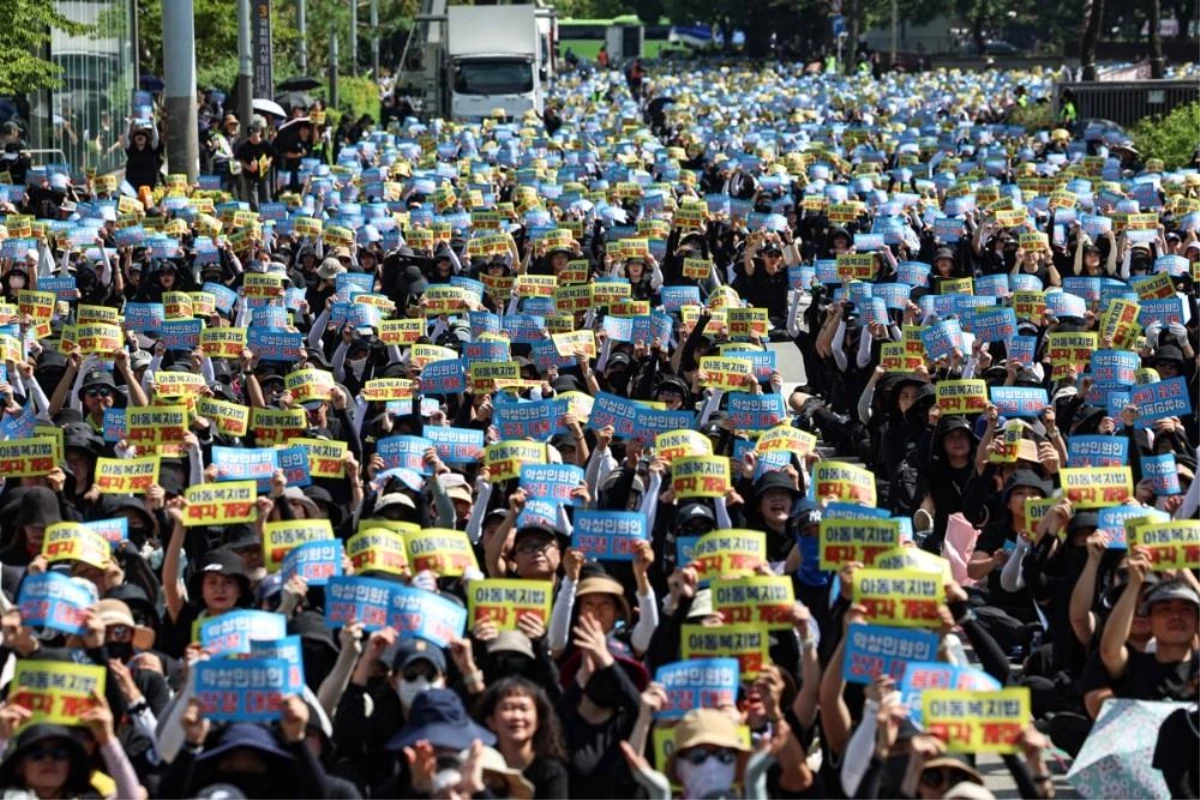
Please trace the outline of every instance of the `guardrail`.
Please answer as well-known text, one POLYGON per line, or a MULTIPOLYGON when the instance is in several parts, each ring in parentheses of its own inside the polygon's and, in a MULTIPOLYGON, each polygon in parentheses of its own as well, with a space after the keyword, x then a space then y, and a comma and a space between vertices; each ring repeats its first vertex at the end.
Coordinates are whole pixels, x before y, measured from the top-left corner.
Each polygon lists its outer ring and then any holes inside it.
POLYGON ((1200 82, 1193 80, 1144 80, 1140 81, 1105 81, 1062 83, 1055 83, 1053 102, 1054 114, 1058 119, 1063 89, 1069 89, 1073 92, 1078 119, 1100 118, 1110 120, 1122 126, 1128 126, 1146 117, 1167 113, 1179 106, 1200 100, 1200 82))

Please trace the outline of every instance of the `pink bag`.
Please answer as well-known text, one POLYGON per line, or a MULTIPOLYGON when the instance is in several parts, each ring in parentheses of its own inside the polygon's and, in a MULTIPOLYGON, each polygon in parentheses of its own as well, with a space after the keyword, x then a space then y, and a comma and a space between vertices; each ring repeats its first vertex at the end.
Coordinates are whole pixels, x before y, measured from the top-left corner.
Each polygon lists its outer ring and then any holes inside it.
POLYGON ((961 513, 955 513, 948 518, 946 533, 941 555, 949 561, 954 580, 964 587, 972 585, 976 582, 968 577, 967 566, 973 553, 979 532, 961 513))

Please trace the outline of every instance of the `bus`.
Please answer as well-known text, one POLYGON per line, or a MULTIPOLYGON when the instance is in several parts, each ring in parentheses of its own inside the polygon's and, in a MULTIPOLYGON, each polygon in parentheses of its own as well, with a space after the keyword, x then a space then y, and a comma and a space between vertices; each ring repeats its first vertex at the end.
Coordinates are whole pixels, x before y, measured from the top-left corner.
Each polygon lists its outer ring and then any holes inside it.
POLYGON ((569 49, 582 61, 595 61, 600 48, 609 40, 610 32, 615 28, 629 28, 644 27, 643 58, 656 58, 662 49, 671 47, 668 37, 671 29, 670 21, 664 17, 654 24, 645 24, 635 15, 629 14, 610 18, 579 19, 567 18, 558 20, 557 31, 560 59, 569 49))

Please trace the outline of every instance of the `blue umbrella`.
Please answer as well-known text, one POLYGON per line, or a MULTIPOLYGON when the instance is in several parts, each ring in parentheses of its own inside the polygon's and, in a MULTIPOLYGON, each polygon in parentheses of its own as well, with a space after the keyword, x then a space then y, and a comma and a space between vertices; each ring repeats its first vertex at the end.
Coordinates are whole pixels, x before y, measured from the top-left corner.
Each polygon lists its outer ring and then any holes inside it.
POLYGON ((145 74, 140 76, 139 85, 142 90, 153 92, 157 92, 161 91, 165 88, 165 84, 163 80, 157 76, 150 74, 145 74))

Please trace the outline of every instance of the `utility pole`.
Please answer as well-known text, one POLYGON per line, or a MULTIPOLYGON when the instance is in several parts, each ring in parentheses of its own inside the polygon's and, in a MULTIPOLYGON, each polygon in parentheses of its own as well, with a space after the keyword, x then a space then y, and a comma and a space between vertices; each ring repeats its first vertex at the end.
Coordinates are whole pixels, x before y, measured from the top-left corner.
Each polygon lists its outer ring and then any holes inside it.
POLYGON ((248 132, 253 112, 252 107, 253 95, 252 84, 253 74, 251 32, 251 17, 250 0, 237 0, 238 24, 238 66, 237 89, 239 102, 238 111, 243 132, 248 132))
POLYGON ((337 108, 339 100, 338 94, 339 50, 339 42, 337 34, 336 27, 331 27, 329 50, 329 97, 328 108, 337 108))
POLYGON ((297 19, 298 41, 297 62, 299 70, 302 75, 308 75, 307 42, 306 0, 297 0, 297 19))
POLYGON ((372 57, 372 79, 377 82, 380 80, 380 61, 379 63, 380 51, 379 19, 378 8, 378 0, 370 0, 369 5, 369 21, 372 31, 372 39, 371 43, 372 57))
POLYGON ((170 121, 167 144, 168 168, 171 174, 186 174, 189 183, 194 183, 199 173, 199 148, 197 118, 195 49, 193 7, 192 0, 177 0, 163 5, 163 40, 173 44, 164 49, 164 59, 166 111, 170 121))
POLYGON ((358 77, 358 0, 350 0, 351 10, 351 30, 350 35, 351 61, 350 74, 354 77, 358 77))
POLYGON ((889 69, 894 68, 897 59, 898 43, 898 0, 891 0, 891 33, 889 69))

